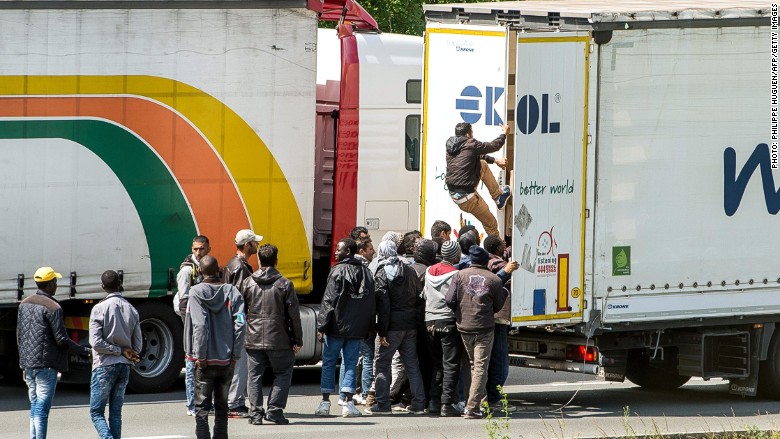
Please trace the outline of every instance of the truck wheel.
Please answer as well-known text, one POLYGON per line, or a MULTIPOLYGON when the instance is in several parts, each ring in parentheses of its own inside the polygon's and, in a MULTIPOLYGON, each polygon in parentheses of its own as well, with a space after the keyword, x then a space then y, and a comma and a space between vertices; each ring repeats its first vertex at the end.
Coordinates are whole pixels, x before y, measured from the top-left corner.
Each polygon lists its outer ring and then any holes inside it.
POLYGON ((137 305, 143 339, 142 351, 140 354, 141 362, 133 368, 128 385, 131 390, 138 393, 145 393, 160 392, 169 388, 180 375, 184 363, 183 344, 183 326, 180 318, 176 315, 171 306, 161 302, 150 302, 137 305))
POLYGON ((690 380, 690 376, 680 376, 676 369, 677 363, 677 354, 676 350, 667 348, 665 354, 665 361, 655 361, 651 362, 650 358, 645 349, 635 350, 629 351, 627 361, 626 378, 633 383, 647 389, 660 390, 672 390, 678 388, 690 380))
POLYGON ((758 394, 763 397, 775 399, 780 399, 780 332, 775 331, 769 346, 767 356, 767 360, 760 362, 759 369, 758 394))

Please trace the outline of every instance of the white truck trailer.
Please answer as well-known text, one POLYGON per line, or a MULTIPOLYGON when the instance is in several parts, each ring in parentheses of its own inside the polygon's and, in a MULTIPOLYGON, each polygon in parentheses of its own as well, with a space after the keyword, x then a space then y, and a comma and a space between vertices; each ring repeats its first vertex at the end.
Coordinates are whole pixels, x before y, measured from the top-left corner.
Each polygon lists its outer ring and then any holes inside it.
MULTIPOLYGON (((413 113, 419 120, 420 95, 404 91, 410 82, 420 90, 421 38, 392 36, 383 41, 372 18, 352 0, 230 1, 49 1, 0 3, 0 252, 0 375, 17 378, 16 315, 19 302, 37 290, 31 276, 38 266, 51 266, 64 275, 55 296, 62 304, 71 338, 86 344, 89 310, 102 296, 99 277, 104 270, 116 269, 123 279, 124 295, 138 307, 144 339, 142 360, 131 375, 130 388, 140 392, 164 390, 179 376, 183 364, 182 325, 170 306, 176 274, 196 235, 208 236, 213 253, 223 265, 235 254, 234 237, 238 229, 251 228, 279 248, 279 270, 292 281, 302 300, 318 292, 313 282, 327 274, 335 205, 342 223, 362 224, 355 203, 399 199, 386 185, 384 193, 372 193, 351 176, 358 171, 357 154, 363 145, 397 158, 396 169, 404 173, 405 117, 413 113), (318 58, 318 21, 342 19, 367 32, 353 34, 348 23, 338 41, 334 32, 324 33, 327 57, 318 58), (326 198, 333 188, 333 162, 339 163, 337 189, 352 189, 352 197, 326 198), (349 110, 360 113, 343 129, 344 91, 350 93, 349 110), (331 104, 326 125, 318 126, 317 103, 331 104), (345 135, 357 133, 360 120, 369 141, 345 135), (317 82, 319 64, 334 77, 317 82), (336 92, 325 93, 325 80, 336 81, 336 92), (380 115, 385 108, 392 109, 392 121, 380 115), (351 57, 342 64, 340 45, 351 57), (335 154, 348 141, 350 153, 335 154), (330 175, 319 172, 330 165, 330 175)), ((318 362, 322 346, 315 341, 315 306, 301 306, 305 344, 296 357, 299 362, 318 362)), ((71 355, 71 369, 62 379, 83 380, 91 365, 71 355)))
POLYGON ((608 380, 628 380, 648 388, 678 388, 693 376, 730 380, 731 393, 780 397, 780 270, 776 261, 780 244, 780 194, 777 189, 777 9, 762 1, 617 1, 579 0, 563 2, 510 2, 424 6, 427 20, 424 109, 424 168, 431 173, 428 157, 443 155, 446 136, 435 130, 444 122, 448 127, 480 113, 478 138, 496 136, 496 118, 473 94, 464 96, 463 73, 505 71, 502 82, 472 85, 503 88, 500 98, 494 92, 485 104, 508 110, 498 115, 513 127, 506 153, 512 160, 513 206, 506 219, 514 256, 523 267, 513 274, 510 349, 513 365, 601 374, 608 380), (434 58, 457 57, 460 69, 433 76, 434 58), (428 90, 441 89, 443 81, 452 85, 446 103, 428 101, 428 90), (431 116, 428 110, 438 104, 449 109, 431 116), (428 44, 443 33, 450 42, 428 44), (480 50, 489 36, 493 42, 489 52, 480 50))

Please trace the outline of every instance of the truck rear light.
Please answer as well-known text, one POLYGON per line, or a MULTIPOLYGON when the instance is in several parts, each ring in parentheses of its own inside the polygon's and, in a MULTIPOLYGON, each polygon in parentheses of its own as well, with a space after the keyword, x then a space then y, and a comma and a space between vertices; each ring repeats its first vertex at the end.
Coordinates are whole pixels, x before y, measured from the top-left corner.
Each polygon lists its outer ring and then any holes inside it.
POLYGON ((596 363, 598 359, 598 353, 595 347, 591 346, 577 345, 568 345, 566 349, 566 356, 567 360, 579 361, 583 361, 589 363, 596 363))
POLYGON ((70 336, 71 340, 78 344, 79 341, 79 334, 77 330, 72 330, 70 336))

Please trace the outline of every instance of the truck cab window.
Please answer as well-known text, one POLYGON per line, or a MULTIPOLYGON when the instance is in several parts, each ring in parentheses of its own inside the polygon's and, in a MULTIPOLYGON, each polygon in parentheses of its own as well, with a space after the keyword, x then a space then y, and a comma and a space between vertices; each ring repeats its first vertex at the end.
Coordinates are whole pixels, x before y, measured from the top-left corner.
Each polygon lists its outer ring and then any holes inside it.
POLYGON ((420 133, 421 115, 410 115, 406 117, 405 128, 405 166, 408 171, 419 171, 420 167, 420 133))
POLYGON ((406 102, 412 104, 417 104, 421 103, 422 93, 422 80, 408 80, 406 84, 406 102))

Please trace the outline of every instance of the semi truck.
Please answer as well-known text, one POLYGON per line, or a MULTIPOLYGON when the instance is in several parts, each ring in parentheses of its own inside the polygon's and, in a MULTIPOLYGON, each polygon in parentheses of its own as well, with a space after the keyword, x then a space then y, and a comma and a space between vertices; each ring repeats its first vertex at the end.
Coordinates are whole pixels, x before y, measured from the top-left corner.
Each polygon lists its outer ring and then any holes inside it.
MULTIPOLYGON (((512 184, 512 207, 498 212, 520 269, 512 274, 510 351, 511 365, 600 375, 609 381, 630 381, 645 388, 674 389, 693 377, 728 380, 731 394, 780 397, 780 272, 776 259, 780 247, 777 128, 777 8, 758 1, 616 1, 578 0, 563 2, 536 1, 426 5, 422 190, 424 206, 451 203, 440 178, 445 143, 457 122, 472 122, 477 139, 489 140, 497 136, 500 122, 512 128, 504 152, 512 165, 501 177, 512 184)), ((439 218, 434 211, 421 214, 422 228, 439 218)), ((449 221, 469 222, 454 209, 449 221)))
MULTIPOLYGON (((214 256, 224 265, 235 253, 234 236, 239 229, 252 229, 279 248, 279 270, 292 281, 303 303, 304 347, 296 356, 298 363, 318 362, 321 348, 315 337, 316 301, 329 266, 333 236, 344 237, 353 226, 369 222, 374 230, 398 226, 387 215, 386 204, 417 203, 417 189, 408 197, 365 181, 367 172, 378 178, 392 172, 417 173, 406 165, 411 157, 419 163, 419 136, 422 39, 380 33, 374 20, 353 0, 330 0, 191 2, 172 0, 74 2, 53 0, 36 2, 12 2, 0 8, 0 175, 0 267, 0 363, 4 377, 19 377, 15 332, 18 303, 36 291, 32 275, 38 266, 52 266, 64 276, 54 297, 61 303, 70 337, 86 345, 90 308, 103 297, 99 275, 108 268, 119 272, 125 295, 139 310, 143 337, 142 361, 131 373, 130 388, 139 392, 162 391, 178 379, 183 364, 182 325, 171 306, 176 274, 196 235, 208 236, 214 256), (317 29, 319 20, 338 21, 338 31, 317 29), (373 169, 381 162, 385 171, 373 169)), ((74 354, 63 380, 85 380, 91 365, 74 354)), ((417 222, 416 207, 405 221, 417 222)))

